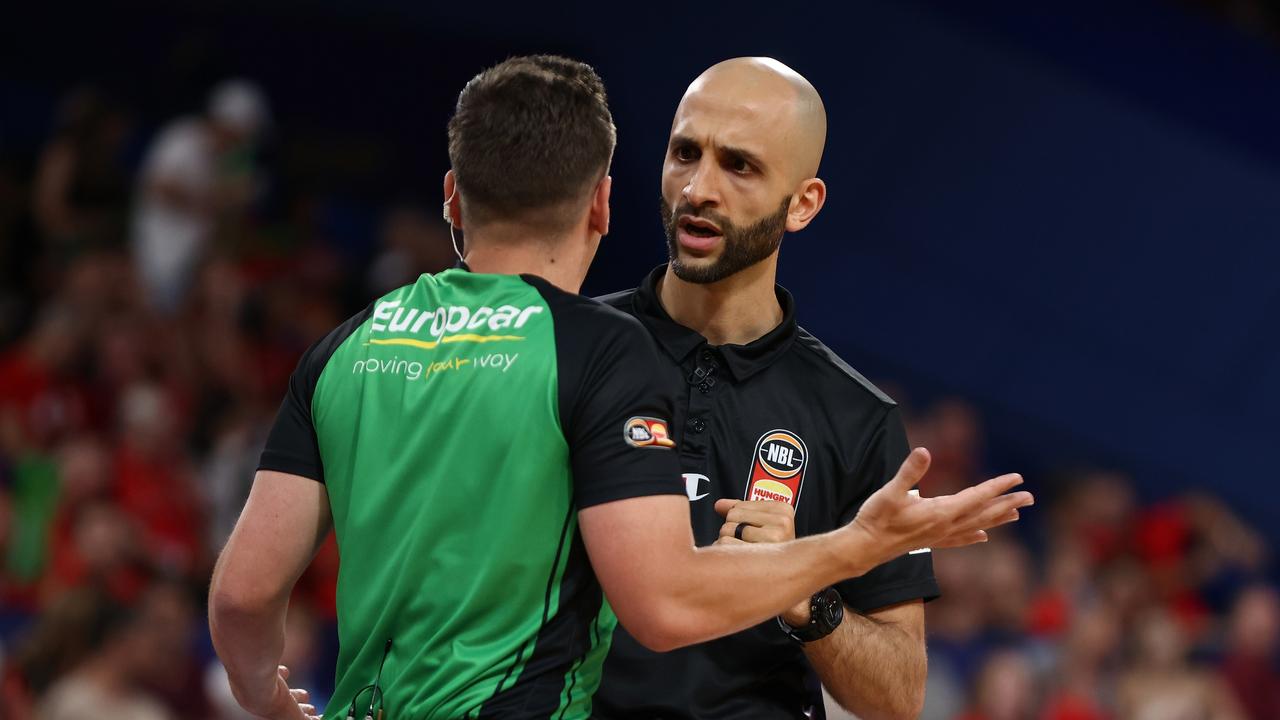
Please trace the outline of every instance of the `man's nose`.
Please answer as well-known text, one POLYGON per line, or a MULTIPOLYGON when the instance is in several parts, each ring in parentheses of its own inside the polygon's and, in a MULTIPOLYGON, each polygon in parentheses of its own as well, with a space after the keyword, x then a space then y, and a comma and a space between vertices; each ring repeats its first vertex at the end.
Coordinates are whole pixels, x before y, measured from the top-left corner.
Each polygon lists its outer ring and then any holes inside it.
POLYGON ((682 191, 682 195, 687 202, 694 207, 714 206, 719 204, 719 182, 718 173, 713 164, 704 158, 691 175, 682 191))

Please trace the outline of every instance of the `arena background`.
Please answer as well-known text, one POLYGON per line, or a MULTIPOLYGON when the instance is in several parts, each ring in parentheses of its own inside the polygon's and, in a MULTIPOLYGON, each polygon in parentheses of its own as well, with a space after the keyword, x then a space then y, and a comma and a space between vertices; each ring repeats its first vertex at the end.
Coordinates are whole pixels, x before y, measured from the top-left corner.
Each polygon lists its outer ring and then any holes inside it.
MULTIPOLYGON (((913 442, 935 449, 934 492, 958 487, 993 471, 1022 470, 1043 501, 1018 530, 979 550, 938 555, 945 599, 929 607, 932 663, 927 718, 1138 718, 1145 704, 1179 687, 1226 717, 1280 718, 1280 678, 1275 667, 1280 618, 1271 550, 1280 538, 1275 463, 1280 423, 1280 6, 1264 1, 852 2, 833 7, 741 4, 434 4, 381 2, 31 5, 7 9, 0 47, 0 430, 0 639, 5 717, 29 718, 43 689, 110 664, 182 717, 224 717, 200 607, 209 566, 241 502, 257 448, 297 353, 407 268, 432 269, 451 260, 437 206, 446 159, 443 129, 459 89, 478 70, 515 53, 560 52, 591 62, 606 80, 618 128, 612 227, 584 289, 594 295, 631 286, 666 253, 657 219, 658 175, 671 115, 687 83, 708 65, 732 55, 773 55, 807 76, 824 96, 831 126, 822 170, 830 200, 813 226, 784 242, 781 280, 797 297, 800 322, 904 403, 913 442), (208 260, 177 311, 165 314, 134 289, 127 239, 139 166, 159 130, 178 116, 203 112, 210 88, 230 77, 255 81, 270 103, 271 125, 256 153, 252 203, 220 221, 208 260), (39 180, 58 143, 92 160, 99 196, 40 200, 39 180), (90 134, 68 130, 68 106, 91 102, 90 134)), ((332 551, 328 550, 300 592, 289 654, 319 695, 332 683, 332 551)))

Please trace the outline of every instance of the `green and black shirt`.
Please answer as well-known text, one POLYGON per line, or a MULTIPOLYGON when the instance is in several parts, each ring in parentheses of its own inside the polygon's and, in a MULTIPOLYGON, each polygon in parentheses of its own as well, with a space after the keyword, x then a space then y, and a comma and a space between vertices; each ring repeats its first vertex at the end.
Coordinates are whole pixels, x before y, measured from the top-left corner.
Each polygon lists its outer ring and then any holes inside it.
POLYGON ((355 698, 363 715, 375 676, 388 639, 394 640, 382 673, 380 705, 388 718, 587 718, 616 620, 605 603, 578 532, 577 511, 593 505, 645 495, 685 493, 668 432, 675 399, 659 380, 657 348, 638 321, 601 303, 561 291, 538 277, 476 274, 461 268, 426 276, 381 298, 307 350, 295 372, 259 466, 325 482, 341 557, 337 601, 340 648, 335 691, 325 716, 342 718, 355 698))

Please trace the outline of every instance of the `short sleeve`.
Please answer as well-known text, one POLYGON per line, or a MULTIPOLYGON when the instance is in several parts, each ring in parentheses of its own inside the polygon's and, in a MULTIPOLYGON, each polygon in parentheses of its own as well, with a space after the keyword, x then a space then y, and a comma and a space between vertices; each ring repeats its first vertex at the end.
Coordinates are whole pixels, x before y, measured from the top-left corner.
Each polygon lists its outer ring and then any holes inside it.
POLYGON ((581 385, 564 429, 570 448, 577 506, 581 508, 627 498, 660 494, 684 494, 678 458, 670 430, 675 400, 658 376, 660 363, 654 343, 637 321, 608 308, 609 332, 594 334, 599 345, 587 351, 581 385))
POLYGON ((371 316, 374 306, 370 305, 319 340, 303 354, 290 378, 287 391, 279 409, 260 459, 258 469, 288 473, 324 482, 323 465, 313 417, 313 397, 322 372, 337 348, 371 316))
MULTIPOLYGON (((916 599, 934 600, 941 594, 933 573, 931 551, 922 549, 890 561, 857 578, 847 580, 836 585, 846 604, 861 613, 916 599)), ((894 476, 909 452, 907 437, 897 406, 888 409, 869 441, 856 477, 846 478, 842 486, 853 490, 852 496, 843 504, 839 521, 841 526, 851 522, 866 499, 894 476)))
POLYGON ((574 502, 579 509, 623 499, 662 494, 685 495, 679 463, 670 427, 675 405, 674 394, 660 375, 662 366, 655 343, 638 320, 598 301, 568 293, 533 275, 523 275, 524 280, 539 290, 551 310, 554 320, 558 373, 558 401, 562 430, 569 447, 574 487, 574 502))
POLYGON ((323 468, 313 420, 311 403, 319 373, 312 370, 317 349, 314 345, 303 356, 290 378, 287 391, 278 411, 259 462, 258 470, 270 470, 293 474, 323 482, 323 468))

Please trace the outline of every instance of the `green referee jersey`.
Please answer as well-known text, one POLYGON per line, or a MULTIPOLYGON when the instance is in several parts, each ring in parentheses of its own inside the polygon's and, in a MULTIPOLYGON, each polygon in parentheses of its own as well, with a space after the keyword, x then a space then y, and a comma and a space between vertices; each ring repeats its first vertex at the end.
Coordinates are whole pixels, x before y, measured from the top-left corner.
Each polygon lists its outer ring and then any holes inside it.
POLYGON ((334 695, 324 715, 341 720, 355 698, 361 718, 388 641, 378 701, 388 720, 440 718, 587 718, 615 622, 589 564, 576 520, 579 509, 636 496, 685 493, 668 428, 674 400, 656 376, 659 365, 652 341, 636 320, 593 300, 564 292, 535 276, 475 274, 461 268, 426 276, 383 297, 312 346, 298 364, 259 465, 325 482, 340 553, 337 604, 340 647, 334 695))

